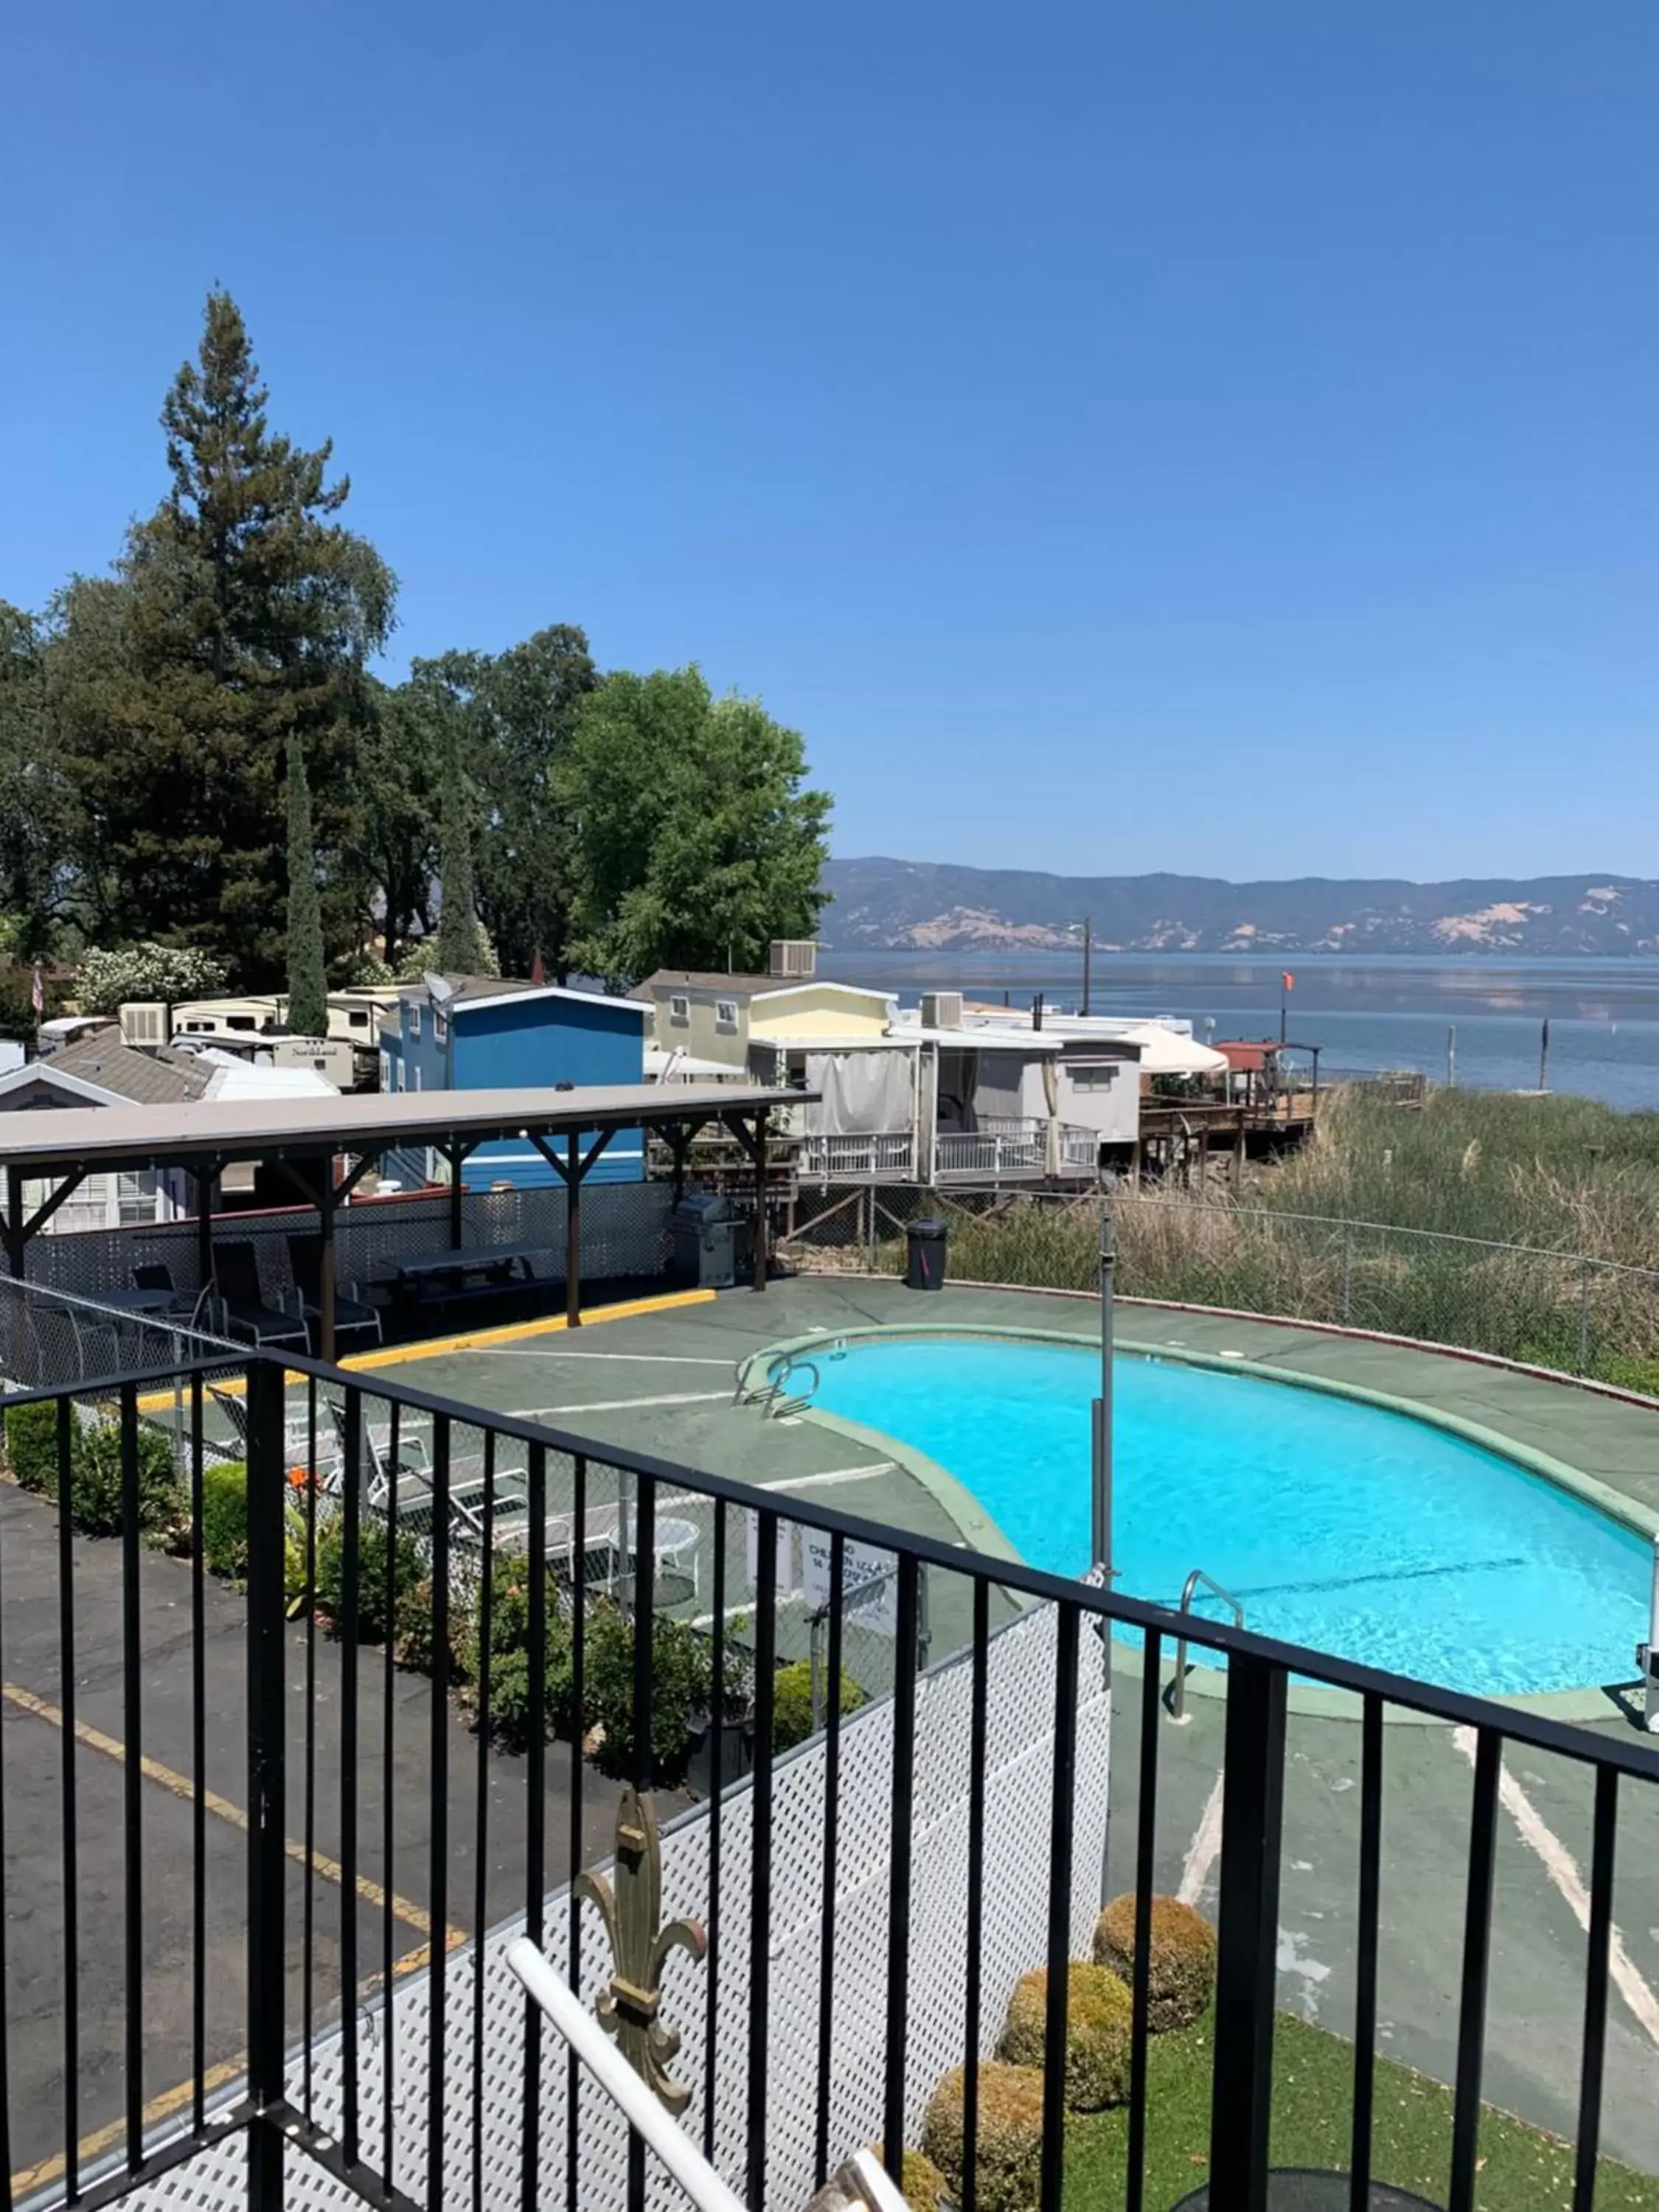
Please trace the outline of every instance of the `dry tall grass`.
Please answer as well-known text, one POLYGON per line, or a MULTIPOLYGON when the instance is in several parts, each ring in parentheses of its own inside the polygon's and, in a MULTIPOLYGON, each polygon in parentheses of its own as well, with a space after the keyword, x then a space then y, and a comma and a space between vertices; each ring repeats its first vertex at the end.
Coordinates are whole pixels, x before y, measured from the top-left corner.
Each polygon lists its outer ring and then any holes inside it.
MULTIPOLYGON (((1494 1352, 1645 1389, 1658 1388, 1659 1115, 1620 1115, 1592 1102, 1437 1092, 1422 1110, 1406 1110, 1352 1091, 1334 1097, 1314 1141, 1297 1157, 1265 1173, 1241 1202, 1214 1190, 1201 1206, 1180 1192, 1117 1193, 1118 1283, 1123 1294, 1340 1323, 1494 1352)), ((1086 1291, 1097 1282, 1098 1202, 1003 1196, 939 1204, 951 1224, 950 1273, 959 1279, 1086 1291)), ((882 1245, 889 1264, 901 1263, 897 1240, 882 1245)))

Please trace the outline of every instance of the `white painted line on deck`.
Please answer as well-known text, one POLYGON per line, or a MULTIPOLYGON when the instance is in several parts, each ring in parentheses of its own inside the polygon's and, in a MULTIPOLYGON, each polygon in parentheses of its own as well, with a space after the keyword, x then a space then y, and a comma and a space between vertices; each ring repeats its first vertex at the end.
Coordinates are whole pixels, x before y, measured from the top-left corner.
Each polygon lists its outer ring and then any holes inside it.
POLYGON ((1198 1905, 1221 1849, 1222 1839, 1224 1771, 1218 1772, 1188 1850, 1177 1893, 1178 1900, 1190 1906, 1198 1905))
POLYGON ((833 1469, 800 1477, 786 1478, 778 1483, 759 1486, 766 1488, 784 1487, 801 1489, 857 1480, 895 1471, 896 1464, 889 1459, 833 1469))
MULTIPOLYGON (((1499 1799, 1516 1823, 1522 1841, 1539 1858, 1583 1931, 1589 1931, 1590 1912, 1590 1896, 1579 1866, 1566 1846, 1553 1834, 1511 1772, 1500 1766, 1499 1799)), ((1629 2008, 1654 2044, 1659 2046, 1659 1998, 1632 1960, 1620 1928, 1614 1923, 1609 1936, 1609 1972, 1629 2008)), ((1459 1727, 1452 1731, 1452 1743, 1473 1767, 1476 1759, 1476 1733, 1471 1727, 1459 1727)))
POLYGON ((661 1395, 544 1407, 515 1410, 510 1419, 537 1419, 604 1411, 669 1407, 706 1402, 731 1401, 731 1390, 725 1389, 717 1391, 661 1395))

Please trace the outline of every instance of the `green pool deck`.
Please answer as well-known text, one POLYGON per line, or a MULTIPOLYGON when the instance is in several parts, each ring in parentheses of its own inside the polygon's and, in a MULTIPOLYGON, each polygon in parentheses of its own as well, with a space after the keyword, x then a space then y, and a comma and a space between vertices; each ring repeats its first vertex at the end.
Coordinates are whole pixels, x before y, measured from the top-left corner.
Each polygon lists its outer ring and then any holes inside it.
MULTIPOLYGON (((533 1413, 604 1445, 637 1449, 946 1540, 962 1540, 960 1498, 906 1472, 889 1443, 811 1419, 775 1421, 731 1403, 737 1363, 768 1345, 879 1327, 1030 1330, 1087 1340, 1098 1328, 1091 1300, 970 1287, 918 1295, 890 1280, 805 1276, 748 1291, 383 1370, 391 1378, 502 1411, 533 1413)), ((1401 1398, 1618 1491, 1637 1516, 1659 1513, 1659 1409, 1454 1357, 1323 1331, 1123 1303, 1118 1319, 1122 1340, 1207 1358, 1238 1354, 1262 1370, 1401 1398)), ((1592 1778, 1575 1759, 1510 1750, 1498 1838, 1484 2093, 1493 2103, 1569 2137, 1576 2122, 1592 1778)), ((1378 2050, 1448 2082, 1455 2066, 1472 1784, 1468 1747, 1444 1727, 1387 1730, 1378 2050)), ((1289 1721, 1278 1978, 1280 2006, 1342 2034, 1352 2028, 1356 1981, 1360 1730, 1342 1714, 1300 1708, 1289 1721)), ((1659 2165, 1659 1790, 1629 1784, 1620 1791, 1614 1915, 1621 1946, 1608 2019, 1602 2148, 1653 2173, 1659 2165)), ((1201 1694, 1190 1698, 1185 1726, 1161 1717, 1155 1850, 1156 1883, 1215 1911, 1224 1705, 1201 1694)), ((1141 1686, 1126 1666, 1115 1680, 1107 1893, 1131 1886, 1137 1838, 1141 1686)), ((1611 1691, 1590 1701, 1597 1732, 1630 1731, 1629 1708, 1611 1691)), ((934 1650, 947 1650, 957 1627, 946 1599, 934 1650)))
MULTIPOLYGON (((746 1291, 485 1349, 459 1351, 381 1367, 380 1374, 499 1411, 530 1412, 617 1447, 659 1454, 698 1468, 781 1489, 834 1469, 871 1468, 853 1509, 897 1528, 955 1540, 961 1514, 891 1462, 891 1449, 813 1418, 775 1423, 731 1404, 732 1380, 741 1360, 769 1346, 868 1329, 914 1328, 1031 1332, 1098 1341, 1096 1302, 1067 1295, 965 1286, 920 1295, 888 1279, 805 1276, 775 1283, 763 1296, 746 1291)), ((1436 1352, 1316 1328, 1122 1301, 1117 1313, 1120 1345, 1209 1360, 1240 1360, 1270 1374, 1398 1401, 1556 1468, 1650 1534, 1659 1527, 1659 1409, 1557 1380, 1436 1352)))

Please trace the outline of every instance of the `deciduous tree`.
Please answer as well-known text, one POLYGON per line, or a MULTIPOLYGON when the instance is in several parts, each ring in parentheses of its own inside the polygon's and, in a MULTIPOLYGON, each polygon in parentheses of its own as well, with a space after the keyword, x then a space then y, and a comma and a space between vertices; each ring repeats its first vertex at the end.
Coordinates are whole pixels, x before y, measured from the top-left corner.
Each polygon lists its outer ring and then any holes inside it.
POLYGON ((612 673, 580 704, 561 788, 572 824, 579 886, 577 959, 621 988, 666 964, 701 969, 759 968, 774 936, 811 936, 825 897, 819 885, 831 802, 825 794, 804 787, 807 768, 800 734, 771 720, 757 700, 714 697, 698 668, 649 674, 612 673))

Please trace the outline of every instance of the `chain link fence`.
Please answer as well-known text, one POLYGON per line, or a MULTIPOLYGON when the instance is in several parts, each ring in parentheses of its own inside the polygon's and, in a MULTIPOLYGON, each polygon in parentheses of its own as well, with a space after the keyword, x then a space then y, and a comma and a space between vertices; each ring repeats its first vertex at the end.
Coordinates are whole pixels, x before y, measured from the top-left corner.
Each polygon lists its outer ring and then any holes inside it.
MULTIPOLYGON (((88 1299, 126 1290, 138 1265, 165 1265, 180 1294, 194 1295, 201 1289, 197 1223, 187 1221, 37 1237, 28 1247, 29 1280, 88 1299)), ((581 1218, 581 1272, 584 1281, 658 1278, 666 1271, 672 1254, 672 1188, 661 1182, 590 1183, 584 1187, 581 1218)), ((340 1209, 336 1218, 337 1267, 341 1285, 368 1283, 392 1270, 400 1261, 448 1249, 449 1195, 441 1193, 358 1200, 340 1209)), ((463 1243, 532 1247, 544 1254, 550 1273, 562 1270, 567 1250, 567 1201, 562 1186, 466 1193, 462 1200, 463 1243)), ((287 1239, 319 1230, 315 1210, 299 1207, 272 1212, 221 1213, 215 1221, 216 1238, 247 1240, 254 1245, 263 1291, 274 1303, 294 1288, 287 1239)))
MULTIPOLYGON (((1119 1190, 1113 1194, 1121 1295, 1341 1326, 1477 1351, 1659 1394, 1659 1273, 1586 1255, 1394 1226, 1119 1190)), ((1090 1194, 931 1191, 907 1186, 814 1193, 799 1200, 781 1249, 805 1271, 903 1273, 907 1224, 922 1214, 944 1219, 951 1231, 947 1273, 951 1279, 1077 1291, 1097 1287, 1101 1196, 1090 1194)))

